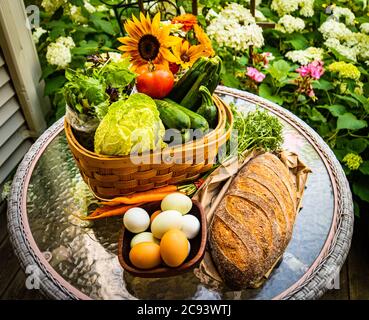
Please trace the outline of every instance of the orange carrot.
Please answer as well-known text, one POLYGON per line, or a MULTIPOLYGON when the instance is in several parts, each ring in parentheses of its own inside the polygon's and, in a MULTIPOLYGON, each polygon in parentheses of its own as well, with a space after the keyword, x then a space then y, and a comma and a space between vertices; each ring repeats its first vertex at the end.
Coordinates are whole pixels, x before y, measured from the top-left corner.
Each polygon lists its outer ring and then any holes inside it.
POLYGON ((112 201, 105 202, 101 202, 101 204, 109 206, 115 206, 121 204, 132 204, 140 202, 149 202, 162 200, 165 196, 174 192, 178 191, 177 186, 171 185, 172 186, 168 186, 144 192, 137 193, 131 196, 122 197, 118 197, 111 200, 112 201))
POLYGON ((117 209, 119 207, 124 207, 124 205, 119 205, 115 207, 114 208, 110 206, 107 206, 99 207, 88 216, 90 217, 94 217, 99 215, 105 212, 109 211, 113 209, 117 209))
POLYGON ((104 218, 112 217, 116 216, 120 216, 127 212, 130 209, 139 206, 140 206, 144 203, 138 203, 138 204, 126 206, 121 206, 117 208, 114 208, 110 210, 104 212, 99 215, 94 216, 80 217, 83 220, 96 220, 104 218))

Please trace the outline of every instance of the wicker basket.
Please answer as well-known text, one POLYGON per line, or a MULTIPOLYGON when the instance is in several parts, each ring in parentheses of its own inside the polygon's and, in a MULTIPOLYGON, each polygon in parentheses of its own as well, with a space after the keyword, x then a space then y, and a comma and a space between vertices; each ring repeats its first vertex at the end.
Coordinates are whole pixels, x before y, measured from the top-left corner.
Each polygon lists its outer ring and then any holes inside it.
POLYGON ((113 157, 99 155, 86 149, 80 145, 73 134, 70 124, 65 120, 65 132, 69 146, 84 180, 98 198, 107 199, 137 192, 145 191, 170 184, 177 184, 197 179, 201 173, 208 171, 213 165, 219 149, 230 137, 233 121, 232 113, 228 106, 215 95, 214 102, 218 109, 218 126, 203 138, 156 152, 149 152, 141 155, 113 157))

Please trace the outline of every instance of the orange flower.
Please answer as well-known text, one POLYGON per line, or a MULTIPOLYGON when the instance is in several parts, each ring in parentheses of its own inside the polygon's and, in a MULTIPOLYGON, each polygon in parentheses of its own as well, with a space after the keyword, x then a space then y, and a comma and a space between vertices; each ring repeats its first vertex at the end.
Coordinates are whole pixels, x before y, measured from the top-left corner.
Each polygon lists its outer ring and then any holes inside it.
POLYGON ((195 36, 197 40, 198 41, 199 41, 203 48, 203 56, 210 57, 214 56, 215 54, 215 52, 211 43, 211 41, 203 29, 198 25, 194 25, 195 36))
POLYGON ((120 50, 124 53, 123 56, 129 57, 134 69, 151 62, 155 64, 161 64, 168 65, 168 62, 177 62, 177 60, 170 50, 171 47, 176 45, 181 39, 170 35, 171 26, 160 26, 160 13, 156 14, 152 21, 149 16, 145 17, 144 14, 140 13, 140 21, 134 16, 132 16, 132 20, 127 21, 124 26, 128 36, 117 39, 124 45, 118 48, 120 50))
POLYGON ((173 47, 173 53, 176 57, 178 61, 177 63, 182 66, 183 69, 187 69, 191 67, 196 60, 200 57, 203 56, 203 49, 202 45, 193 45, 191 46, 189 42, 185 40, 181 43, 180 43, 173 47))
POLYGON ((172 19, 172 24, 182 24, 182 30, 187 31, 191 30, 194 25, 197 25, 197 17, 191 14, 183 14, 172 19))

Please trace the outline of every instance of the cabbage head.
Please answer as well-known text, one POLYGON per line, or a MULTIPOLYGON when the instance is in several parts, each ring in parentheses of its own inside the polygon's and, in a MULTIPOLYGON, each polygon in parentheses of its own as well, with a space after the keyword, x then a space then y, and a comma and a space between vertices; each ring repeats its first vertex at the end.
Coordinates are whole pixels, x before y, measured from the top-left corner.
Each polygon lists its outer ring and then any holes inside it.
POLYGON ((132 153, 139 154, 148 151, 163 147, 163 139, 165 132, 164 126, 160 118, 160 114, 153 99, 144 94, 137 93, 132 95, 126 101, 117 101, 111 105, 107 114, 103 119, 96 131, 94 144, 96 153, 103 155, 118 156, 124 156, 132 153))

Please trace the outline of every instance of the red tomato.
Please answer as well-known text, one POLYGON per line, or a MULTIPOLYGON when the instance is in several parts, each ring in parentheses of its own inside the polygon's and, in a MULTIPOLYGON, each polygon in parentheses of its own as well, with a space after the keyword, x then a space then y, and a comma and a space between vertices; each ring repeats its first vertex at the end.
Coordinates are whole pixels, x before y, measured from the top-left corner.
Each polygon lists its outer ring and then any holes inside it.
POLYGON ((167 70, 159 70, 161 69, 150 72, 148 71, 143 73, 138 76, 137 79, 136 85, 138 92, 146 94, 151 97, 156 99, 160 99, 166 97, 171 91, 173 87, 174 83, 174 77, 171 71, 167 70))

